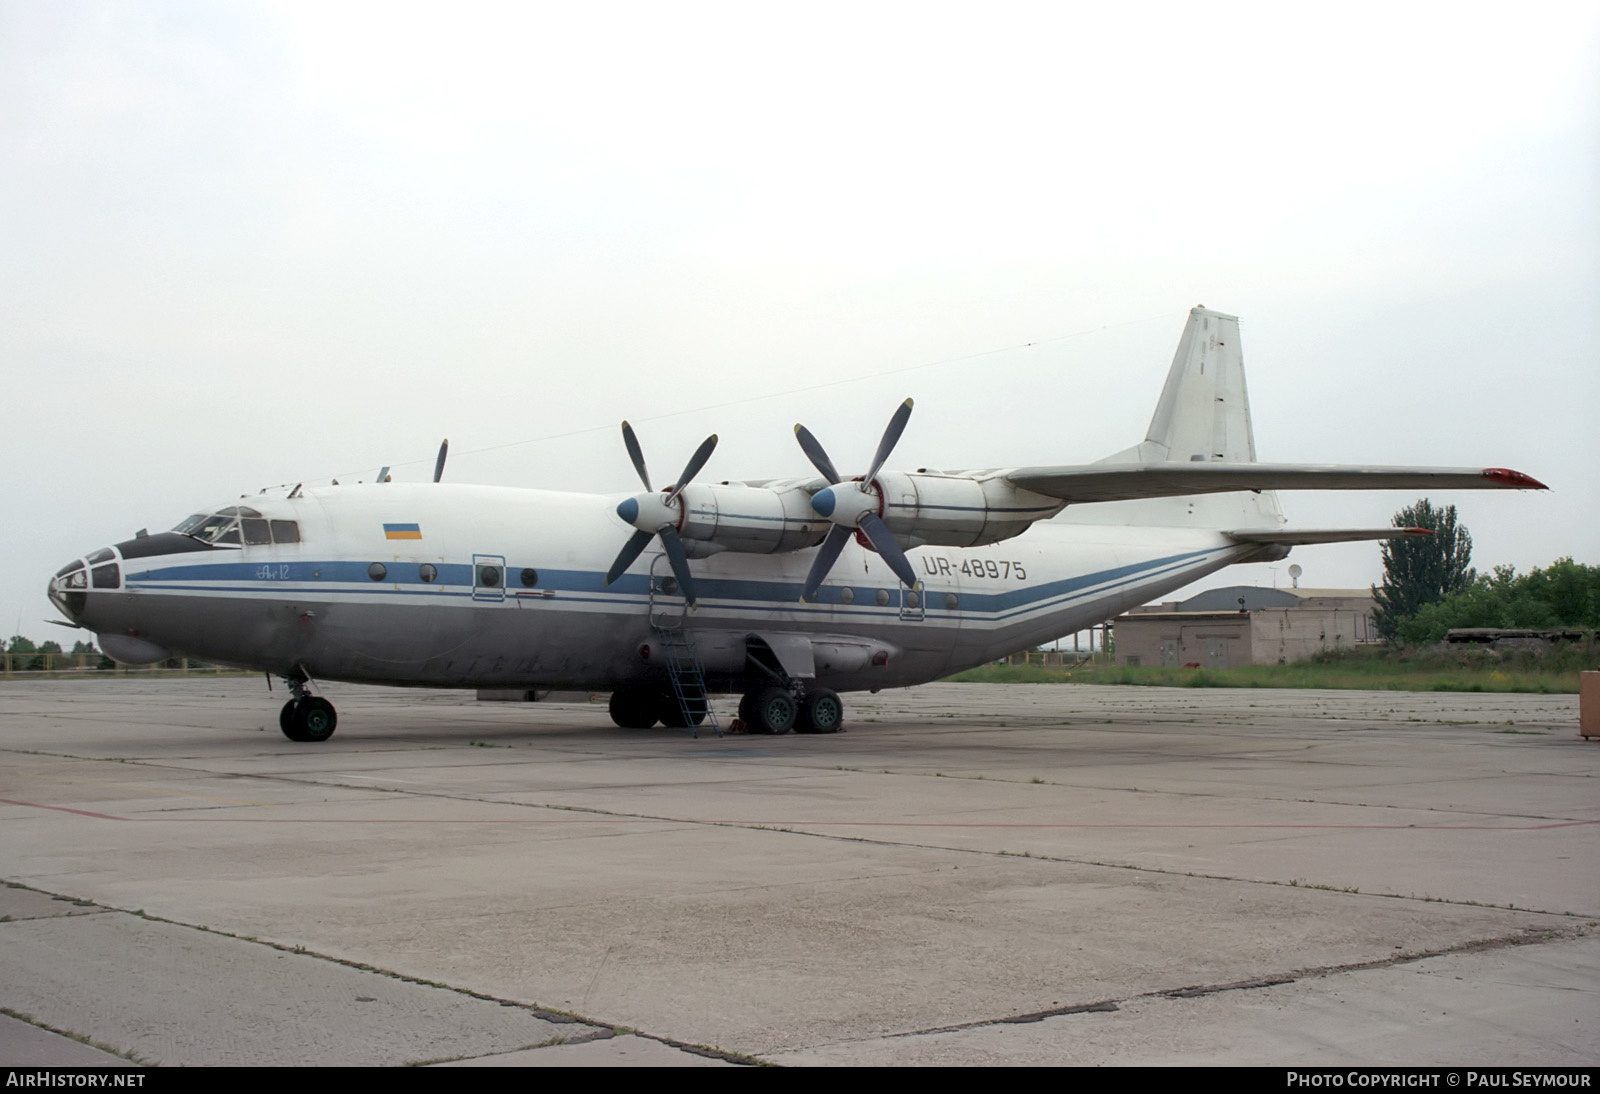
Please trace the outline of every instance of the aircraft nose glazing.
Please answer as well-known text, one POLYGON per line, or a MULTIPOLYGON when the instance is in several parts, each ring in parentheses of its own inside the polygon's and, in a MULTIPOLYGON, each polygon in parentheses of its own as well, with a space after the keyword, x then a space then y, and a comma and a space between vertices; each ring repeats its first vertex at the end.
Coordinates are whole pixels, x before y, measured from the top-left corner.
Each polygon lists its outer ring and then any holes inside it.
POLYGON ((48 597, 61 613, 71 621, 76 623, 86 607, 89 571, 81 557, 66 564, 49 581, 47 588, 48 597))

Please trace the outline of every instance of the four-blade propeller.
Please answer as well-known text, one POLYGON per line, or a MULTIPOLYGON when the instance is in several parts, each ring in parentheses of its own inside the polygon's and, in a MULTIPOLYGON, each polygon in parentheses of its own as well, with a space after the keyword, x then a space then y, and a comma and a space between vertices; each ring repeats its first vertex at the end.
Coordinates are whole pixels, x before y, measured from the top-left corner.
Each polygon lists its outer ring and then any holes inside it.
POLYGON ((813 464, 831 484, 812 496, 812 509, 835 524, 820 548, 806 579, 801 599, 809 600, 821 585, 853 533, 859 531, 908 588, 917 588, 916 574, 904 553, 880 518, 881 494, 872 483, 903 433, 913 406, 913 399, 907 398, 894 413, 884 433, 867 474, 845 483, 817 439, 802 425, 795 425, 795 433, 801 447, 813 464))
MULTIPOLYGON (((880 517, 881 493, 874 480, 905 430, 914 402, 908 397, 893 413, 865 475, 845 482, 819 442, 803 424, 793 427, 802 450, 831 485, 816 492, 811 499, 813 509, 834 524, 822 544, 806 578, 801 599, 812 599, 851 536, 859 532, 908 588, 917 588, 916 571, 880 517)), ((607 586, 623 574, 655 537, 659 537, 680 589, 691 608, 698 600, 679 529, 683 516, 682 490, 706 464, 719 439, 712 434, 697 449, 674 484, 658 492, 652 486, 639 442, 629 422, 622 422, 623 444, 647 492, 625 499, 616 509, 619 518, 638 529, 624 545, 605 577, 607 586)))
POLYGON ((616 580, 638 557, 653 538, 659 536, 680 589, 689 605, 694 606, 697 600, 687 557, 678 528, 682 520, 682 490, 704 466, 719 441, 715 434, 708 437, 693 454, 675 483, 659 493, 652 487, 640 445, 630 424, 624 420, 622 427, 624 445, 647 492, 626 499, 618 505, 616 512, 621 519, 638 529, 624 546, 604 578, 607 585, 616 580))

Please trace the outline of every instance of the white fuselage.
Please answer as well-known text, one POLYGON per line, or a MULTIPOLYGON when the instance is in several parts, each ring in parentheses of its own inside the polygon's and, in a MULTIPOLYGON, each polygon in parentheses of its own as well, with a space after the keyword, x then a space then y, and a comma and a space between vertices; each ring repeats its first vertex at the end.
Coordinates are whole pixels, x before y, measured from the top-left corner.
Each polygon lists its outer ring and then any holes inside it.
POLYGON ((922 585, 907 591, 875 553, 852 541, 812 602, 798 599, 815 549, 772 554, 722 553, 692 562, 700 603, 688 613, 656 543, 615 582, 604 584, 606 569, 631 530, 615 513, 617 497, 482 486, 395 483, 324 487, 285 497, 248 499, 264 518, 298 522, 298 542, 203 546, 168 533, 180 551, 150 553, 162 543, 134 540, 117 547, 121 583, 115 588, 89 587, 72 616, 83 626, 185 656, 310 678, 442 687, 562 687, 608 689, 648 681, 661 672, 652 627, 682 627, 697 640, 713 690, 741 690, 746 636, 802 638, 816 650, 815 680, 840 691, 922 683, 1099 622, 1250 555, 1253 550, 1216 531, 1195 528, 1103 526, 1044 520, 1017 537, 983 547, 920 547, 908 552, 922 585))

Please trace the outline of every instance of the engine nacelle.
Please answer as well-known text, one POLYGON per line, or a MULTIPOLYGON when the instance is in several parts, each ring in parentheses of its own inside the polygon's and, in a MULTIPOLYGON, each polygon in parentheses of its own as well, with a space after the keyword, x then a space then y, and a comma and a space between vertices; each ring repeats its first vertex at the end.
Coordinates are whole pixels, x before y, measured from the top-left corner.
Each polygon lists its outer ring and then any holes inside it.
POLYGON ((1035 521, 1053 516, 1064 508, 1064 502, 1017 488, 1003 478, 981 479, 932 473, 881 472, 868 486, 848 481, 814 497, 798 479, 758 486, 690 483, 669 506, 661 493, 638 495, 619 506, 618 515, 641 530, 653 532, 665 523, 675 526, 690 558, 703 558, 724 551, 747 553, 793 552, 820 545, 835 522, 856 528, 858 510, 875 510, 893 536, 907 547, 930 545, 969 547, 994 543, 1019 535, 1035 521))
POLYGON ((771 487, 754 487, 737 484, 690 484, 681 492, 682 509, 678 529, 686 544, 697 542, 712 544, 724 550, 747 553, 771 553, 796 551, 819 545, 832 525, 813 510, 809 493, 798 483, 779 483, 771 487))
POLYGON ((1021 534, 1035 521, 1052 517, 1065 507, 1065 502, 1018 488, 1003 478, 980 479, 923 472, 917 473, 881 472, 871 484, 881 497, 880 515, 890 532, 908 547, 927 545, 970 547, 998 542, 1021 534))

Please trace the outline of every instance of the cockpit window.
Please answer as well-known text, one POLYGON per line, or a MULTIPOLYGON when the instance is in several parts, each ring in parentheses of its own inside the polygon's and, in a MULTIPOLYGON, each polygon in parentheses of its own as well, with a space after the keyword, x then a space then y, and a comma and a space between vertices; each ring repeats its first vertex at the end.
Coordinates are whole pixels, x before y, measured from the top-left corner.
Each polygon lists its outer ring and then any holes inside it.
MULTIPOLYGON (((229 528, 234 526, 235 519, 232 513, 225 512, 202 517, 195 525, 187 529, 186 533, 203 542, 210 543, 223 542, 222 536, 229 528)), ((237 533, 231 542, 238 542, 237 533)))
POLYGON ((204 543, 217 544, 262 546, 274 543, 284 544, 301 542, 297 522, 288 520, 269 520, 262 518, 256 510, 245 507, 230 507, 213 514, 196 514, 175 526, 174 532, 188 535, 204 543))
POLYGON ((195 514, 174 527, 173 532, 188 535, 204 543, 211 544, 262 546, 274 543, 284 544, 301 542, 297 522, 290 520, 270 520, 263 518, 259 511, 246 506, 230 506, 209 514, 195 514))

